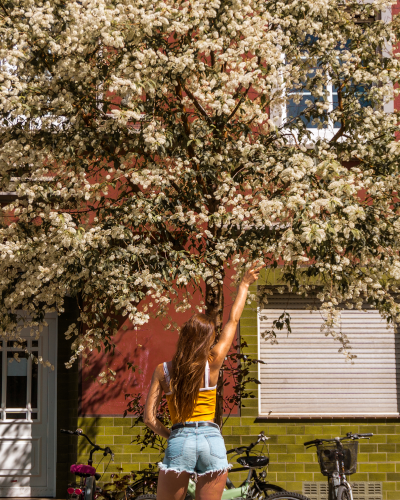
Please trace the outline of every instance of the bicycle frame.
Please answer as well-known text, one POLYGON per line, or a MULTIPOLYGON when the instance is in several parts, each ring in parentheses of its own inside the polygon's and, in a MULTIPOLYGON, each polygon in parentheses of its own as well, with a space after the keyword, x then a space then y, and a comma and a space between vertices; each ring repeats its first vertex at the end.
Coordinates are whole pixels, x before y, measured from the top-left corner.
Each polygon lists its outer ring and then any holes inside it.
POLYGON ((337 500, 337 492, 340 486, 346 486, 348 493, 349 491, 350 499, 348 500, 353 500, 353 491, 350 484, 347 480, 344 472, 344 468, 343 453, 340 452, 343 450, 342 444, 339 440, 337 443, 337 448, 335 453, 336 465, 336 472, 333 473, 330 481, 329 482, 329 496, 330 500, 337 500), (340 460, 340 453, 342 456, 342 460, 340 460))
MULTIPOLYGON (((221 500, 234 500, 234 499, 246 497, 249 490, 254 469, 239 468, 234 470, 235 472, 244 470, 248 470, 248 476, 241 486, 235 488, 225 489, 222 494, 221 500)), ((194 500, 196 491, 196 483, 191 479, 189 479, 189 483, 187 492, 194 500)))
POLYGON ((343 453, 341 453, 343 449, 341 442, 337 440, 337 448, 335 452, 336 468, 336 472, 333 473, 329 481, 329 500, 337 500, 337 494, 338 488, 342 485, 346 486, 348 490, 350 496, 349 500, 353 500, 353 497, 351 485, 348 482, 344 473, 345 467, 343 459, 343 453), (342 455, 342 460, 340 460, 340 455, 342 455))

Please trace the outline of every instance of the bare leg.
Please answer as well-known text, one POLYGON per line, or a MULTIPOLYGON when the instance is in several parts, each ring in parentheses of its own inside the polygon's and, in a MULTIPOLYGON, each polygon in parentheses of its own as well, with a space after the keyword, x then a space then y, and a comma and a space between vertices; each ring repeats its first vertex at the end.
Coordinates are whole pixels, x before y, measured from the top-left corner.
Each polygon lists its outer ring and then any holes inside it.
POLYGON ((221 474, 217 472, 215 473, 206 474, 203 476, 198 477, 196 488, 196 500, 220 500, 226 483, 228 472, 221 474))
POLYGON ((178 474, 172 471, 167 472, 160 470, 158 479, 157 494, 157 500, 184 500, 187 490, 190 474, 187 472, 183 472, 178 475, 178 474))

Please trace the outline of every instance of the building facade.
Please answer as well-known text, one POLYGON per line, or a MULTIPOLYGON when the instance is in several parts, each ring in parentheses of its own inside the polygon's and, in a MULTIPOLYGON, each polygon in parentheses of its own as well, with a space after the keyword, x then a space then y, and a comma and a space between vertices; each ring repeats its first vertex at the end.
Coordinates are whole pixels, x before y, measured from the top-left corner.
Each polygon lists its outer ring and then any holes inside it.
MULTIPOLYGON (((263 383, 251 386, 256 398, 243 400, 238 415, 229 417, 222 428, 227 449, 255 441, 261 430, 269 437, 270 464, 268 468, 268 480, 289 490, 306 494, 312 500, 327 500, 327 481, 320 471, 315 448, 306 449, 303 443, 316 438, 331 438, 344 435, 348 432, 375 434, 369 441, 360 442, 357 471, 350 479, 355 485, 355 500, 398 500, 400 496, 400 423, 398 407, 400 400, 398 364, 398 349, 390 332, 383 341, 385 352, 378 364, 375 376, 386 371, 388 377, 376 391, 366 379, 368 372, 362 365, 369 364, 369 371, 374 370, 373 364, 364 361, 369 354, 379 358, 379 348, 374 344, 360 350, 354 342, 353 350, 358 356, 353 365, 345 362, 344 355, 338 352, 339 344, 316 329, 301 328, 293 312, 302 310, 292 297, 284 297, 286 308, 279 304, 270 313, 272 321, 274 311, 292 311, 292 333, 287 337, 286 331, 278 333, 278 345, 272 345, 262 338, 263 327, 261 318, 269 311, 257 311, 256 304, 247 305, 240 322, 240 338, 248 343, 245 353, 268 363, 251 373, 263 383), (286 353, 286 358, 281 358, 285 339, 295 345, 296 354, 286 353), (315 338, 315 344, 300 344, 306 332, 315 338), (312 376, 307 380, 295 364, 308 367, 312 376), (318 370, 326 375, 321 384, 315 369, 316 364, 324 367, 318 370), (334 396, 338 379, 342 388, 339 397, 334 396), (391 387, 392 393, 379 399, 379 390, 383 393, 391 387), (299 388, 293 390, 293 375, 299 388), (277 377, 277 365, 284 376, 277 377), (286 390, 284 382, 278 383, 287 376, 286 390), (315 345, 320 345, 319 352, 315 352, 315 345), (325 390, 320 389, 328 379, 325 390), (291 391, 284 397, 284 390, 291 391), (315 391, 320 391, 314 400, 315 391), (278 384, 278 391, 272 388, 278 384), (344 378, 336 378, 342 373, 344 378)), ((140 446, 131 444, 132 438, 141 430, 132 426, 132 418, 116 416, 99 417, 79 417, 78 424, 95 438, 96 442, 113 446, 117 452, 115 465, 109 466, 105 475, 107 479, 121 468, 126 472, 146 467, 163 457, 155 449, 140 450, 140 446)), ((351 342, 360 330, 365 338, 382 334, 378 321, 366 317, 347 332, 351 342)), ((279 285, 279 272, 272 272, 264 282, 269 286, 279 285)), ((245 479, 246 473, 231 474, 233 482, 245 479)), ((82 448, 79 452, 83 460, 86 449, 82 448)))
MULTIPOLYGON (((253 442, 262 430, 269 438, 270 464, 268 470, 268 480, 288 490, 302 492, 313 500, 327 500, 326 479, 320 472, 315 449, 305 449, 303 442, 318 438, 344 436, 347 432, 374 433, 372 440, 360 443, 357 473, 350 478, 355 485, 355 500, 400 500, 400 347, 394 331, 386 329, 374 311, 350 311, 343 316, 343 327, 357 357, 354 364, 346 363, 343 354, 338 352, 339 345, 320 331, 321 317, 306 308, 317 300, 311 293, 310 299, 302 300, 291 294, 277 292, 264 310, 258 311, 255 303, 247 306, 240 322, 240 339, 247 343, 245 353, 264 362, 250 374, 262 382, 251 386, 255 398, 243 399, 240 407, 226 421, 222 430, 227 448, 253 442), (292 332, 288 338, 285 330, 278 333, 278 344, 271 345, 262 335, 282 312, 290 312, 292 319, 292 332)), ((74 299, 67 298, 65 311, 60 317, 47 317, 48 327, 39 341, 32 341, 26 331, 26 340, 32 350, 52 362, 55 371, 34 364, 27 358, 18 363, 9 362, 18 350, 11 342, 0 345, 1 395, 0 450, 0 497, 48 497, 65 498, 67 485, 72 478, 68 470, 73 462, 86 463, 89 448, 83 439, 59 433, 61 429, 82 429, 97 445, 110 447, 115 453, 115 463, 103 458, 98 467, 102 482, 110 482, 112 474, 144 469, 163 458, 159 451, 151 448, 143 450, 134 440, 144 427, 133 426, 134 416, 122 417, 126 406, 126 394, 145 393, 156 365, 172 357, 178 335, 165 332, 162 322, 153 321, 137 332, 122 324, 116 340, 116 351, 113 356, 93 355, 88 367, 85 360, 67 370, 65 364, 70 358, 70 343, 63 334, 79 314, 74 299), (100 385, 97 376, 108 367, 118 372, 115 384, 100 385)), ((266 273, 258 286, 277 288, 280 284, 279 271, 266 273)), ((232 473, 233 482, 244 479, 244 473, 232 473)), ((290 103, 286 113, 297 113, 290 103)), ((96 454, 94 466, 101 460, 102 454, 96 454)), ((335 89, 331 88, 333 106, 335 101, 335 89)), ((391 11, 396 14, 400 11, 398 4, 391 11)))
MULTIPOLYGON (((276 292, 265 310, 257 311, 256 304, 247 305, 240 322, 240 340, 247 342, 245 353, 266 362, 249 374, 261 380, 261 385, 254 383, 251 388, 255 398, 242 400, 241 407, 226 420, 222 430, 227 448, 252 442, 262 430, 269 438, 270 464, 268 470, 268 480, 289 490, 302 492, 314 500, 326 500, 326 479, 320 472, 315 449, 305 449, 303 442, 319 437, 328 438, 344 435, 348 432, 372 432, 375 436, 369 441, 360 443, 357 473, 350 478, 356 485, 355 500, 398 500, 400 496, 400 442, 398 348, 393 331, 383 329, 373 311, 364 311, 364 317, 343 323, 357 358, 354 364, 346 363, 343 353, 338 353, 339 344, 318 329, 318 321, 298 298, 276 292), (292 319, 292 332, 288 337, 285 329, 278 333, 278 344, 272 345, 261 337, 269 322, 284 311, 290 312, 292 319)), ((2 380, 3 414, 1 448, 4 452, 0 486, 2 497, 23 497, 34 496, 64 498, 68 482, 72 479, 69 470, 71 463, 87 463, 89 447, 84 439, 59 433, 61 429, 75 429, 79 427, 98 445, 111 447, 115 454, 115 461, 111 462, 100 453, 96 454, 94 464, 102 474, 101 482, 110 482, 113 474, 144 469, 163 458, 158 449, 143 449, 133 440, 145 430, 140 426, 133 426, 134 416, 122 417, 126 406, 125 393, 145 393, 155 366, 159 363, 172 357, 177 335, 163 332, 162 325, 152 324, 138 332, 121 329, 121 338, 114 357, 94 359, 87 368, 83 362, 68 370, 64 367, 72 351, 63 334, 77 313, 75 302, 68 298, 65 314, 49 319, 49 332, 45 332, 38 349, 54 363, 55 371, 42 367, 18 366, 18 373, 7 360, 16 348, 2 345, 2 380), (100 385, 95 378, 106 364, 120 373, 115 384, 100 385), (18 415, 8 415, 6 405, 10 398, 25 397, 28 393, 28 406, 19 408, 18 415), (138 366, 135 372, 126 368, 126 360, 130 348, 138 366)), ((280 284, 279 270, 265 275, 259 286, 275 287, 280 284)), ((243 473, 232 473, 233 482, 243 478, 243 473)))

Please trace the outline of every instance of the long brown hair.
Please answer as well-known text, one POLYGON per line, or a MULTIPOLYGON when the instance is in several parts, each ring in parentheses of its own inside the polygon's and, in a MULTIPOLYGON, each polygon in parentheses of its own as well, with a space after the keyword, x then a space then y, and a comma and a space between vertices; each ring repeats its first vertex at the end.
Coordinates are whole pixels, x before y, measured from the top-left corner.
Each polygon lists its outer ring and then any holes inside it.
POLYGON ((196 313, 182 327, 179 338, 176 353, 172 361, 172 365, 171 388, 177 414, 177 421, 182 423, 192 416, 193 412, 198 396, 199 391, 203 384, 206 364, 211 348, 215 338, 215 324, 212 318, 204 314, 196 313))

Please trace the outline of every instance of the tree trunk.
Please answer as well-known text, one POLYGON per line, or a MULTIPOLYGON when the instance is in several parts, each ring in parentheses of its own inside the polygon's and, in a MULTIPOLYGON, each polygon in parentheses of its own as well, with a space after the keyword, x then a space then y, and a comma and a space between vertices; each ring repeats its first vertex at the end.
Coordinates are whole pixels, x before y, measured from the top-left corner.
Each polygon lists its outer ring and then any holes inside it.
POLYGON ((221 429, 223 421, 224 405, 224 378, 223 376, 224 372, 222 368, 219 373, 219 375, 217 385, 216 408, 215 417, 215 421, 219 426, 221 429))
MULTIPOLYGON (((217 340, 221 333, 223 325, 223 313, 224 305, 223 284, 218 284, 217 286, 213 287, 207 284, 206 287, 206 313, 215 319, 216 329, 216 336, 217 340)), ((217 384, 217 395, 216 408, 215 421, 220 427, 222 426, 224 406, 223 393, 223 370, 221 369, 219 373, 219 376, 217 384)))
POLYGON ((216 326, 216 334, 218 338, 222 330, 223 312, 224 304, 223 285, 219 283, 216 287, 212 287, 208 284, 206 284, 206 298, 205 302, 206 310, 206 314, 211 316, 214 318, 216 326))

